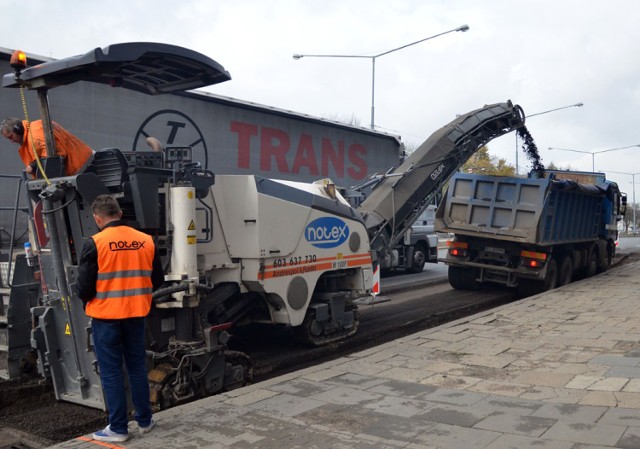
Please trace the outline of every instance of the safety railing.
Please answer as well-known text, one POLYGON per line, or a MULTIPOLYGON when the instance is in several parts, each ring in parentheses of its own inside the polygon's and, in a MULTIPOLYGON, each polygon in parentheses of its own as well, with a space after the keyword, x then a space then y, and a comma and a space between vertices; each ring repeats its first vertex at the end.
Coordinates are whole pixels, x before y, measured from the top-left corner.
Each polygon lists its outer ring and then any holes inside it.
POLYGON ((6 231, 4 226, 0 227, 0 233, 6 234, 9 238, 8 249, 8 261, 1 264, 6 264, 6 269, 2 269, 2 274, 1 285, 5 287, 11 287, 11 277, 14 252, 15 249, 28 233, 28 225, 18 229, 18 212, 26 213, 29 221, 30 217, 29 212, 30 208, 29 205, 22 207, 20 205, 23 185, 26 181, 24 172, 22 175, 8 174, 0 174, 0 180, 7 180, 7 184, 11 186, 11 180, 15 180, 15 199, 13 205, 6 205, 0 204, 0 223, 4 223, 11 222, 11 232, 6 231))

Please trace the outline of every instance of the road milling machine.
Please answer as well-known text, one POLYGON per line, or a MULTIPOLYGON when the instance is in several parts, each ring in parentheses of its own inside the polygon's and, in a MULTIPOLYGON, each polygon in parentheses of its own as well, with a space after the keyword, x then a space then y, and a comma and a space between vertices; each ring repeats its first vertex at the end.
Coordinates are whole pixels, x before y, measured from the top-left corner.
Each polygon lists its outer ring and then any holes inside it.
POLYGON ((64 176, 64 161, 56 155, 47 98, 48 89, 81 81, 102 83, 153 95, 197 88, 231 79, 224 67, 206 56, 181 47, 154 43, 127 43, 98 48, 86 54, 29 67, 15 60, 15 73, 4 75, 3 87, 37 92, 50 156, 40 161, 37 178, 24 181, 29 199, 33 246, 37 255, 31 260, 18 256, 9 303, 5 308, 9 377, 16 377, 28 356, 35 357, 39 374, 52 380, 57 399, 97 408, 105 407, 91 336, 91 324, 75 291, 78 261, 84 241, 98 231, 89 206, 97 195, 110 193, 120 202, 126 221, 154 237, 165 266, 165 285, 153 294, 153 307, 147 321, 147 355, 152 402, 159 409, 241 386, 251 380, 251 362, 245 355, 225 348, 234 326, 258 322, 291 326, 294 336, 312 345, 327 344, 353 335, 358 329, 357 299, 371 295, 374 264, 388 257, 398 239, 424 210, 446 181, 475 151, 491 139, 524 125, 523 111, 509 102, 486 106, 461 116, 434 134, 399 166, 376 178, 371 192, 357 208, 350 206, 330 179, 307 183, 266 179, 255 175, 217 175, 192 160, 190 147, 130 152, 112 148, 97 150, 88 165, 75 176, 64 176))

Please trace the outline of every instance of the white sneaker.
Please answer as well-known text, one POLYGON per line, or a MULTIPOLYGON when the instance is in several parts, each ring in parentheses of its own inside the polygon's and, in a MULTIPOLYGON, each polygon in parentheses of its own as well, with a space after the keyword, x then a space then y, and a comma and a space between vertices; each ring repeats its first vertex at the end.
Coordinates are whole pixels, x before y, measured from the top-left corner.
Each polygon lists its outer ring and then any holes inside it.
POLYGON ((152 417, 149 425, 145 427, 138 425, 140 433, 144 434, 148 433, 154 428, 156 424, 152 417))
POLYGON ((107 427, 94 433, 93 435, 93 439, 98 441, 109 442, 122 442, 127 441, 129 437, 128 433, 124 434, 117 433, 111 430, 109 424, 107 427))

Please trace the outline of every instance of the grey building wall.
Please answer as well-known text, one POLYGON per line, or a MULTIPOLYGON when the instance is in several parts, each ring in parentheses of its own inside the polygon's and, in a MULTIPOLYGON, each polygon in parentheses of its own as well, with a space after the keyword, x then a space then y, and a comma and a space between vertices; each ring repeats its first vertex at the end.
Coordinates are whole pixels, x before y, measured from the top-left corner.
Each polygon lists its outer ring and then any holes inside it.
MULTIPOLYGON (((339 186, 347 187, 360 183, 368 176, 398 163, 402 145, 397 137, 363 128, 349 126, 292 112, 202 92, 173 95, 150 96, 135 92, 91 83, 78 83, 50 90, 49 100, 52 119, 79 137, 95 149, 114 147, 127 151, 148 149, 144 138, 154 136, 166 146, 193 146, 195 159, 217 174, 254 174, 271 178, 304 181, 331 178, 339 186)), ((0 178, 0 245, 6 245, 11 216, 4 208, 15 202, 17 181, 0 178)), ((17 155, 17 146, 5 139, 0 139, 0 174, 18 175, 24 168, 17 155)), ((19 89, 0 89, 0 119, 9 116, 25 118, 19 89)), ((36 92, 26 91, 25 95, 29 120, 39 119, 36 92)), ((9 50, 0 48, 0 74, 11 73, 9 50)), ((20 214, 19 230, 26 229, 25 214, 20 214)))

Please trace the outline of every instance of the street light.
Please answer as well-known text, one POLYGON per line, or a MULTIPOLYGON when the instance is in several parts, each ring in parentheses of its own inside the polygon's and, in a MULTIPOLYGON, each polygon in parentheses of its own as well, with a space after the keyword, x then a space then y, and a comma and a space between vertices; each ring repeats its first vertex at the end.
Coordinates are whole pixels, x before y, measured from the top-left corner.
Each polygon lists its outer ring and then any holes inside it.
MULTIPOLYGON (((536 113, 528 115, 525 118, 527 119, 532 117, 541 115, 573 107, 582 107, 584 103, 581 102, 574 104, 556 108, 536 113)), ((515 146, 516 151, 515 156, 516 156, 515 160, 516 176, 519 172, 519 154, 518 139, 518 135, 519 134, 515 133, 515 141, 516 145, 515 146)))
POLYGON ((376 59, 387 54, 421 43, 452 32, 465 32, 469 30, 469 26, 465 24, 453 29, 398 47, 375 55, 350 55, 328 54, 293 54, 293 59, 298 60, 304 57, 344 58, 360 58, 371 59, 372 63, 372 77, 371 100, 371 129, 375 128, 374 118, 375 112, 375 69, 376 59))
POLYGON ((577 153, 590 154, 592 158, 592 172, 595 172, 595 155, 598 154, 614 151, 626 149, 636 147, 640 147, 640 144, 636 144, 628 146, 609 149, 599 151, 595 151, 591 152, 579 150, 563 148, 549 147, 548 150, 556 150, 576 152, 577 153))
POLYGON ((632 176, 632 185, 633 191, 632 195, 633 213, 633 233, 636 234, 637 230, 636 214, 635 185, 635 177, 636 175, 640 175, 640 173, 632 173, 622 172, 610 171, 608 172, 614 173, 628 175, 632 176))

